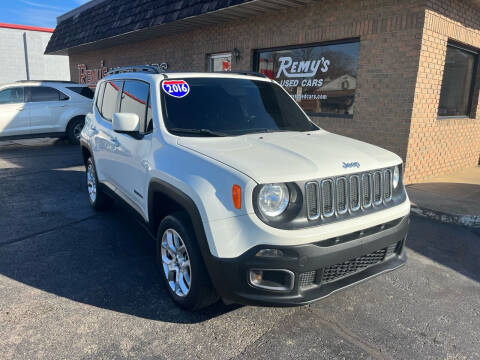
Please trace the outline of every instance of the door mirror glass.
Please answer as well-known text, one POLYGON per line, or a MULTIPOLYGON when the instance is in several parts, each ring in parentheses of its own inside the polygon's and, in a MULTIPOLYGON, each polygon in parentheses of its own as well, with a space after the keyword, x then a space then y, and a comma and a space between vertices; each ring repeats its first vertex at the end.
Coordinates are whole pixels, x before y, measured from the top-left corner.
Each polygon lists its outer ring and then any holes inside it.
POLYGON ((140 121, 138 115, 133 113, 113 113, 113 119, 112 126, 114 131, 120 133, 139 133, 140 127, 140 121))

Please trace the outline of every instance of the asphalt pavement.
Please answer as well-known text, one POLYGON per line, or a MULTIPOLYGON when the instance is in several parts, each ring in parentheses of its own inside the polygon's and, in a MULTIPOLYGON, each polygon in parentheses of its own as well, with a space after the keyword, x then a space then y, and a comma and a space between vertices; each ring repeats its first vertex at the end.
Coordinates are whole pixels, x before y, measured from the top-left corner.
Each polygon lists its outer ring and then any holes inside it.
POLYGON ((84 185, 84 171, 79 148, 60 140, 41 139, 37 140, 0 142, 0 359, 330 359, 480 359, 480 230, 435 222, 429 219, 413 216, 408 242, 408 264, 402 268, 334 295, 308 306, 293 308, 268 308, 217 304, 196 314, 184 311, 172 304, 155 268, 152 240, 124 209, 117 207, 106 213, 97 213, 89 208, 84 185))

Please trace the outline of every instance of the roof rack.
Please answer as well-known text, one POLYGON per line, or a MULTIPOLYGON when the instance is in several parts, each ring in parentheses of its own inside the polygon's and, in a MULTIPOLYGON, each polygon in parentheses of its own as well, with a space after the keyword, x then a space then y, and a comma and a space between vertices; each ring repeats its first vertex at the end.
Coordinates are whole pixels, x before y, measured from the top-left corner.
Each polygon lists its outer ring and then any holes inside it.
POLYGON ((155 65, 140 65, 130 66, 120 67, 114 68, 108 71, 106 75, 118 74, 122 73, 137 72, 144 72, 148 73, 159 74, 163 72, 158 65, 154 64, 155 65))
POLYGON ((77 84, 77 83, 73 81, 59 80, 40 80, 32 79, 30 80, 20 80, 16 81, 16 83, 20 83, 35 82, 51 82, 62 83, 77 84))
MULTIPOLYGON (((225 73, 230 74, 234 74, 252 76, 256 77, 269 78, 264 74, 259 72, 251 71, 230 71, 225 73)), ((220 73, 219 71, 218 73, 220 73)))

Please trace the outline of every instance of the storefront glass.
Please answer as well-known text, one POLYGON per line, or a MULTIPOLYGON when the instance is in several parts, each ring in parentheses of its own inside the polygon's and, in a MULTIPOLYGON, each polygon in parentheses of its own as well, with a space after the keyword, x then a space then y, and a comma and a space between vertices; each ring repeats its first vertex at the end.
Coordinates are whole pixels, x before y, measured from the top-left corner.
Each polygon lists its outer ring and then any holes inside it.
POLYGON ((323 45, 292 47, 257 51, 255 55, 255 62, 256 70, 279 82, 302 107, 307 113, 315 115, 349 117, 353 116, 353 106, 356 88, 359 48, 359 41, 323 45))

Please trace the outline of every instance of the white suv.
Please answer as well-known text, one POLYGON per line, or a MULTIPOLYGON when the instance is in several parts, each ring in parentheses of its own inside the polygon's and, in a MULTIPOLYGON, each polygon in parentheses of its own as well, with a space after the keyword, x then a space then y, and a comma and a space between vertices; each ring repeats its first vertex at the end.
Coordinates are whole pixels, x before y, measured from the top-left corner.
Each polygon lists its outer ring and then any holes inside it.
POLYGON ((156 240, 156 255, 166 287, 176 303, 185 308, 197 309, 210 304, 221 298, 226 302, 263 305, 297 305, 312 302, 338 290, 399 267, 406 262, 404 246, 408 231, 410 204, 402 182, 402 161, 397 155, 375 146, 324 131, 316 126, 282 87, 272 80, 255 73, 158 73, 153 67, 118 69, 111 72, 97 87, 93 112, 87 115, 80 141, 84 158, 89 201, 94 208, 104 210, 110 207, 115 197, 132 208, 156 240))
POLYGON ((71 82, 51 81, 20 81, 12 84, 0 86, 0 140, 20 138, 41 137, 62 137, 67 136, 72 143, 78 143, 81 130, 83 126, 86 114, 91 111, 94 92, 86 86, 71 82))

